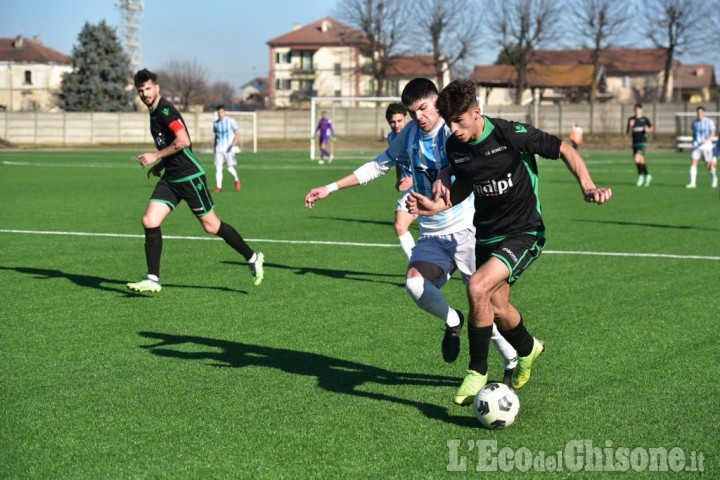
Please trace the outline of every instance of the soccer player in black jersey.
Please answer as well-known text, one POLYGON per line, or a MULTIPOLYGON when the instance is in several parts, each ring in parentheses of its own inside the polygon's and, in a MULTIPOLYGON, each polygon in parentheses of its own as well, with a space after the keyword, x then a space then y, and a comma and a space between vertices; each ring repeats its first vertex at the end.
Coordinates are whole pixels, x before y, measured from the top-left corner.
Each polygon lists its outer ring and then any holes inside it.
POLYGON ((652 177, 647 168, 645 159, 645 155, 648 143, 648 133, 653 132, 653 127, 649 119, 643 115, 643 106, 639 103, 634 106, 635 115, 629 118, 627 122, 626 133, 632 133, 632 145, 634 160, 638 173, 637 186, 649 186, 651 182, 652 177))
POLYGON ((411 212, 430 216, 466 198, 472 191, 475 196, 476 257, 477 269, 468 282, 467 289, 470 304, 469 329, 470 364, 467 374, 454 399, 457 404, 470 405, 475 395, 487 383, 487 357, 492 324, 496 323, 501 333, 518 352, 518 363, 512 378, 512 388, 519 389, 529 380, 533 363, 544 350, 543 343, 528 333, 520 313, 510 302, 510 287, 541 252, 545 242, 544 227, 538 195, 538 171, 534 155, 552 159, 561 158, 579 182, 585 202, 603 204, 613 195, 610 189, 596 187, 580 154, 568 144, 556 137, 529 125, 483 116, 477 104, 475 83, 470 80, 457 80, 450 83, 438 96, 437 107, 453 134, 445 143, 450 166, 436 183, 434 200, 413 194, 407 203, 411 212), (450 172, 457 179, 450 188, 450 172))
POLYGON ((214 212, 214 204, 207 186, 205 172, 192 151, 191 140, 182 116, 169 101, 161 97, 156 74, 144 68, 134 75, 134 83, 140 98, 150 111, 150 129, 158 151, 143 153, 137 157, 141 166, 150 168, 148 175, 162 176, 155 187, 141 221, 145 230, 145 248, 148 271, 147 277, 138 282, 126 284, 129 290, 152 293, 161 291, 160 276, 160 261, 162 246, 161 224, 183 199, 198 219, 206 232, 220 237, 248 261, 255 287, 261 284, 264 274, 264 254, 253 251, 233 227, 221 221, 214 212))

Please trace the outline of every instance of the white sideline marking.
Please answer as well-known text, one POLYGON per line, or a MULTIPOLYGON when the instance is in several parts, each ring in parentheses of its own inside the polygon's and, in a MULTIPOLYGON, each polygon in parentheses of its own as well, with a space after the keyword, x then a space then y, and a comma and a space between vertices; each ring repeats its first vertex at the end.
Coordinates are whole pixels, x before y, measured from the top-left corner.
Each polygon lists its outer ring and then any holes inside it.
MULTIPOLYGON (((686 260, 703 260, 720 261, 720 256, 681 255, 675 254, 649 253, 609 252, 546 250, 542 252, 548 254, 598 256, 677 259, 686 260)), ((248 239, 248 242, 311 245, 326 245, 383 248, 397 248, 398 244, 369 243, 351 242, 300 240, 262 239, 248 239)), ((0 229, 0 233, 47 235, 56 235, 125 238, 144 238, 144 235, 138 234, 103 233, 79 232, 47 231, 0 229)), ((183 236, 163 235, 163 239, 196 240, 221 240, 220 238, 207 236, 208 237, 183 236)))
MULTIPOLYGON (((104 163, 94 162, 83 163, 75 162, 40 162, 18 161, 2 161, 3 165, 13 166, 36 167, 87 168, 108 168, 131 169, 138 169, 139 165, 135 160, 129 160, 128 163, 116 163, 108 162, 104 163)), ((346 165, 318 165, 316 161, 309 161, 305 164, 289 165, 250 165, 239 163, 239 170, 315 170, 319 169, 328 170, 348 170, 350 167, 346 165)), ((358 157, 360 161, 366 157, 358 157)), ((211 168, 207 164, 206 167, 211 168)))

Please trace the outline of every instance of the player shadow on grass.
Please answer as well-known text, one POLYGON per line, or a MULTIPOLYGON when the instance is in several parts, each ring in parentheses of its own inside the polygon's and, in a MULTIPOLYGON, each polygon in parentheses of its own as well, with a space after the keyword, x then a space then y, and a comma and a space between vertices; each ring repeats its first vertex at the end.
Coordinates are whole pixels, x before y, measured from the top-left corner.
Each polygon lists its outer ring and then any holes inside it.
MULTIPOLYGON (((399 287, 405 288, 405 274, 392 274, 362 271, 344 270, 319 268, 315 267, 304 267, 287 265, 276 263, 265 262, 263 266, 273 268, 291 270, 297 275, 305 275, 312 274, 337 279, 358 281, 360 282, 381 283, 393 285, 399 287), (389 280, 375 279, 378 277, 384 277, 389 280), (391 281, 392 278, 401 279, 398 281, 391 281), (362 278, 364 277, 376 277, 374 278, 362 278)), ((245 263, 230 261, 223 261, 222 263, 230 265, 246 265, 245 263)))
POLYGON ((313 215, 312 217, 308 217, 314 220, 332 220, 344 222, 379 225, 392 227, 394 225, 394 221, 390 220, 386 221, 372 220, 365 219, 347 218, 339 217, 321 216, 313 215))
POLYGON ((212 367, 238 368, 256 366, 271 368, 290 374, 316 377, 318 386, 326 391, 342 394, 395 403, 416 408, 428 418, 467 427, 477 428, 477 421, 469 408, 452 407, 457 409, 458 415, 451 415, 447 407, 417 401, 382 393, 360 390, 363 385, 379 385, 398 386, 402 385, 435 386, 447 389, 449 396, 458 386, 461 379, 454 377, 402 372, 394 372, 381 368, 313 353, 195 336, 177 335, 142 331, 139 335, 159 342, 140 346, 157 356, 187 360, 209 360, 212 367), (207 351, 197 352, 197 346, 208 347, 207 351), (181 345, 189 345, 192 351, 183 351, 181 345))
MULTIPOLYGON (((43 269, 28 267, 8 267, 0 266, 0 270, 14 271, 20 273, 26 274, 38 279, 66 279, 78 286, 92 288, 109 292, 120 293, 128 297, 147 297, 148 295, 129 291, 126 286, 127 281, 112 279, 89 275, 69 273, 54 269, 43 269)), ((247 294, 247 291, 233 289, 226 287, 168 284, 163 284, 163 287, 170 288, 207 289, 247 294)))

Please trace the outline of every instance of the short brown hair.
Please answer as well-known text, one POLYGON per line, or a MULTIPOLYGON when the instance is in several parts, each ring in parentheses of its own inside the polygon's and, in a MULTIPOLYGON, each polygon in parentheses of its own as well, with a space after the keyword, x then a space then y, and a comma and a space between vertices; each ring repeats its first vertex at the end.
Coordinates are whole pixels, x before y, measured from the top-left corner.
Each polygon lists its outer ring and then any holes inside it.
POLYGON ((476 95, 476 86, 475 82, 469 79, 460 79, 454 81, 449 84, 440 92, 437 102, 437 110, 444 119, 454 118, 478 106, 476 95))

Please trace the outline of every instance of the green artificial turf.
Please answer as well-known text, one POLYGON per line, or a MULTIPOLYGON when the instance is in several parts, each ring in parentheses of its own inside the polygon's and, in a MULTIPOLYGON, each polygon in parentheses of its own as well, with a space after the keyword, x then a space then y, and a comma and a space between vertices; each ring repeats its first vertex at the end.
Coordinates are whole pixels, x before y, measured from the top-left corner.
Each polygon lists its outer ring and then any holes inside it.
MULTIPOLYGON (((585 205, 576 182, 560 161, 540 161, 540 192, 548 233, 546 251, 513 288, 513 298, 531 332, 548 345, 527 386, 518 392, 522 407, 516 423, 504 431, 482 430, 470 410, 450 402, 467 366, 466 338, 458 362, 448 365, 441 358, 442 323, 417 308, 404 290, 405 261, 392 227, 396 193, 391 175, 364 187, 338 192, 308 212, 302 202, 307 191, 350 172, 365 159, 344 160, 320 167, 303 152, 264 152, 239 156, 243 190, 216 194, 217 214, 266 255, 265 283, 255 289, 243 259, 219 240, 205 234, 184 204, 163 224, 162 292, 154 296, 129 293, 124 283, 139 280, 146 273, 140 218, 155 183, 133 161, 137 152, 62 152, 0 151, 0 288, 2 292, 0 347, 0 478, 410 478, 479 477, 486 447, 522 460, 529 453, 535 465, 497 463, 484 478, 515 478, 525 468, 529 478, 696 478, 697 472, 654 472, 642 458, 650 449, 680 449, 689 467, 703 468, 708 479, 718 476, 720 388, 714 381, 718 356, 720 200, 701 169, 697 190, 686 191, 688 154, 648 153, 653 186, 638 188, 630 153, 586 152, 586 159, 597 184, 614 188, 614 199, 605 206, 585 205), (612 458, 588 464, 606 472, 584 472, 590 442, 612 458)), ((463 285, 456 277, 442 289, 452 306, 468 311, 463 285)), ((491 349, 490 375, 499 378, 502 368, 500 357, 491 349)), ((213 187, 215 174, 209 154, 199 154, 213 187)))

